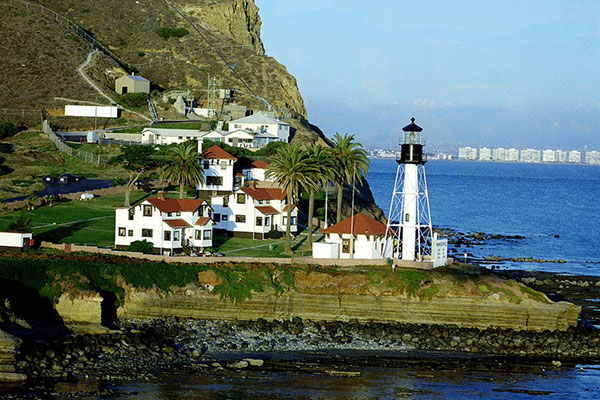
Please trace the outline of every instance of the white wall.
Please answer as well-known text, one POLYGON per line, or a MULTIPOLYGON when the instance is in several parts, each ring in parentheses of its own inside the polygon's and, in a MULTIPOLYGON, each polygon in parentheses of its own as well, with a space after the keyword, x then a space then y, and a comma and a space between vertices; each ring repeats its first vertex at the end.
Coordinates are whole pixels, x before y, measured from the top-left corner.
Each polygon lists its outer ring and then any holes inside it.
POLYGON ((119 118, 119 111, 117 107, 103 106, 94 106, 72 105, 65 105, 65 116, 95 117, 112 118, 119 118))
POLYGON ((33 236, 32 233, 12 232, 0 232, 0 246, 8 247, 21 248, 23 247, 23 239, 31 240, 33 236))
POLYGON ((205 180, 204 184, 198 185, 197 190, 207 190, 230 191, 234 191, 234 180, 233 165, 236 160, 230 159, 223 160, 217 159, 209 159, 207 160, 203 160, 203 166, 205 166, 205 161, 208 161, 208 168, 204 168, 205 180), (207 182, 209 176, 215 177, 222 177, 222 185, 208 185, 207 182))

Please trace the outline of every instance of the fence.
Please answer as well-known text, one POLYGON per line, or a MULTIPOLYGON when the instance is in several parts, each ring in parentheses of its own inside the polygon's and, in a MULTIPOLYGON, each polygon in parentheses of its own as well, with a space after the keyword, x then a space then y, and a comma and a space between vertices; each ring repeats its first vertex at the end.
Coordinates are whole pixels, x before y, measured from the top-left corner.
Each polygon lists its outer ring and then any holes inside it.
POLYGON ((59 137, 55 133, 51 128, 47 120, 44 120, 43 125, 43 130, 49 137, 52 142, 57 146, 58 150, 64 153, 89 163, 94 163, 99 165, 106 164, 114 155, 96 154, 92 153, 73 148, 63 143, 59 137))

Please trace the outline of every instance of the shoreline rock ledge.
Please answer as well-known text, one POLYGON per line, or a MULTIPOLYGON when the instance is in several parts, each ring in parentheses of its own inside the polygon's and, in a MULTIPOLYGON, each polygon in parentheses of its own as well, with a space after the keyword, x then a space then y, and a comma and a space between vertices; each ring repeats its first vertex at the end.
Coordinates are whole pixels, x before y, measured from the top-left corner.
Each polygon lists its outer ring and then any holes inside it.
POLYGON ((0 330, 0 382, 20 382, 26 380, 27 376, 21 373, 16 373, 16 355, 22 342, 19 338, 13 336, 2 330, 0 330))

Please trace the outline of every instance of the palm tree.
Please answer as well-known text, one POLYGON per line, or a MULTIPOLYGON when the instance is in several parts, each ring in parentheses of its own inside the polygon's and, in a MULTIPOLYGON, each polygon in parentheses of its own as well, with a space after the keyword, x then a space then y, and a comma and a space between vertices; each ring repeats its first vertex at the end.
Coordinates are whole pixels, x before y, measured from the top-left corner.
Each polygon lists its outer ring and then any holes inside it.
POLYGON ((170 148, 167 152, 168 159, 160 170, 160 178, 168 182, 179 185, 179 198, 184 198, 184 189, 186 185, 193 186, 204 182, 204 170, 201 163, 202 156, 197 151, 197 146, 182 143, 170 148))
POLYGON ((309 176, 317 185, 304 188, 310 191, 309 197, 308 218, 308 237, 307 241, 309 246, 312 247, 312 238, 314 207, 315 190, 319 189, 325 185, 327 185, 334 177, 333 171, 335 167, 335 161, 331 149, 314 143, 306 149, 306 154, 311 165, 314 169, 309 176))
POLYGON ((286 241, 284 250, 286 254, 291 254, 291 232, 290 228, 291 222, 291 213, 293 201, 293 194, 298 186, 308 187, 310 184, 315 185, 311 178, 310 174, 314 169, 306 155, 300 148, 299 144, 290 144, 279 147, 276 153, 272 158, 271 162, 266 169, 267 173, 267 177, 272 178, 286 191, 287 207, 286 241))
POLYGON ((366 151, 360 143, 354 142, 354 135, 344 134, 343 136, 336 132, 333 142, 333 153, 335 158, 336 166, 334 170, 335 174, 335 183, 337 187, 337 209, 336 222, 340 222, 342 217, 342 208, 343 190, 344 184, 352 183, 356 179, 361 183, 368 170, 369 164, 366 151))

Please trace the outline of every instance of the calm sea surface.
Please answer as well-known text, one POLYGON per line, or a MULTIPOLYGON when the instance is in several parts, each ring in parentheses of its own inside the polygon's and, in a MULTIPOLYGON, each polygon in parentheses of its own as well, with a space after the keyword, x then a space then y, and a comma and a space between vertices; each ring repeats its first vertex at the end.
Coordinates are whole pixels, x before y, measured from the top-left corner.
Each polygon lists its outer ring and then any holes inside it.
MULTIPOLYGON (((583 165, 502 163, 487 162, 431 161, 425 164, 433 225, 440 227, 447 227, 462 232, 484 232, 494 234, 526 236, 526 239, 508 242, 491 241, 482 246, 475 246, 466 250, 478 258, 494 255, 506 258, 529 257, 551 260, 563 259, 568 263, 504 263, 503 265, 522 269, 594 275, 600 275, 600 167, 583 165)), ((372 159, 367 179, 377 204, 388 214, 397 165, 394 159, 372 159)))

